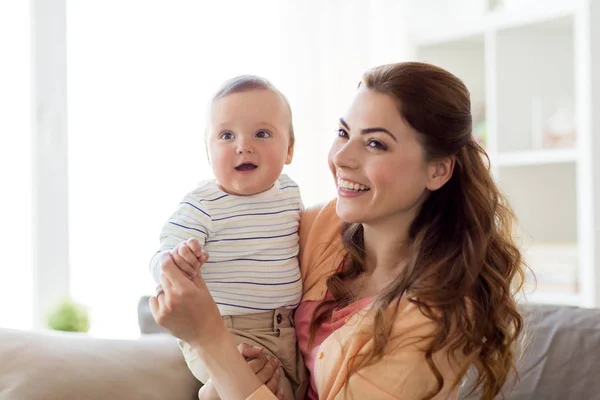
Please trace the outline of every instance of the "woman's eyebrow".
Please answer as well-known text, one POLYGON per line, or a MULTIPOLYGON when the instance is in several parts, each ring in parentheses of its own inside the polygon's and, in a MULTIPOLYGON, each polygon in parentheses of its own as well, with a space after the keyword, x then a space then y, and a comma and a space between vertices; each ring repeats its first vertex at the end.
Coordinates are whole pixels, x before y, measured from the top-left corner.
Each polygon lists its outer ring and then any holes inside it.
MULTIPOLYGON (((386 133, 388 135, 395 141, 397 142, 397 140, 395 136, 388 130, 382 127, 372 127, 374 128, 370 128, 362 129, 360 133, 363 134, 368 134, 380 132, 386 133)), ((350 128, 346 121, 342 118, 339 119, 340 124, 344 126, 347 130, 350 130, 350 128)))

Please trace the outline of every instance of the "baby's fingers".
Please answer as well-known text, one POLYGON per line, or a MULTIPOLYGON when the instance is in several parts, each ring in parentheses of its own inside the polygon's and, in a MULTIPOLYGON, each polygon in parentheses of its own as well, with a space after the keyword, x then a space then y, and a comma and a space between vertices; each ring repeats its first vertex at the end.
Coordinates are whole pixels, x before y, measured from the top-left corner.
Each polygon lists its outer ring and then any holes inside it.
POLYGON ((187 239, 186 244, 191 250, 196 257, 196 258, 200 258, 203 254, 203 250, 199 240, 195 238, 191 238, 187 239))
POLYGON ((190 277, 197 275, 197 270, 184 259, 179 253, 177 248, 170 252, 171 257, 176 266, 190 277))
POLYGON ((177 251, 179 255, 180 256, 191 266, 196 270, 200 269, 201 264, 198 258, 198 256, 197 258, 191 248, 185 244, 182 245, 178 246, 177 251))

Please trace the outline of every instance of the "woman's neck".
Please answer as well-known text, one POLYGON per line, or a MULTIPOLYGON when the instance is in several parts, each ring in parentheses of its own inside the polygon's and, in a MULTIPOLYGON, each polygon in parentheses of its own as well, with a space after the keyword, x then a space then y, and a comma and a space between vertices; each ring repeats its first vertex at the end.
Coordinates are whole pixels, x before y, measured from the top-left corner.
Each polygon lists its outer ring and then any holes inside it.
POLYGON ((396 279, 401 270, 407 263, 409 257, 408 234, 408 230, 404 231, 399 229, 392 231, 369 225, 363 225, 363 229, 365 253, 365 264, 366 270, 359 288, 360 298, 373 296, 379 294, 392 280, 396 279))
POLYGON ((385 270, 395 270, 408 258, 408 226, 404 229, 396 225, 395 229, 391 230, 381 226, 363 225, 363 233, 367 272, 373 272, 378 269, 385 270))

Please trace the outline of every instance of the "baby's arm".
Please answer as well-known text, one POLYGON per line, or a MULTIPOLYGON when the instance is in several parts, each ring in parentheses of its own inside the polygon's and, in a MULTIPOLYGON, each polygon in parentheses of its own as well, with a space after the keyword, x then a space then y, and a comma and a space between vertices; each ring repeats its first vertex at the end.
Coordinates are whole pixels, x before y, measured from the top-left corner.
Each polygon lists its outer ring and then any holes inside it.
POLYGON ((212 224, 211 216, 201 200, 196 198, 189 193, 181 202, 176 210, 162 228, 160 235, 160 248, 150 261, 150 271, 156 283, 160 285, 160 277, 164 264, 172 262, 190 276, 199 269, 202 263, 206 261, 207 255, 203 248, 212 224))

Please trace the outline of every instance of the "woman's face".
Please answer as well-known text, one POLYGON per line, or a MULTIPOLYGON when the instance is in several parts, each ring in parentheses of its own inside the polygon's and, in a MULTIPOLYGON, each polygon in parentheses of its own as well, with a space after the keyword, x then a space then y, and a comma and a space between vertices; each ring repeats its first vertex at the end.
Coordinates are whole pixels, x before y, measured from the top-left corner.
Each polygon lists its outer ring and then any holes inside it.
POLYGON ((437 188, 431 178, 435 175, 435 168, 425 160, 424 151, 417 138, 417 134, 408 123, 404 121, 393 98, 387 95, 363 87, 359 88, 353 101, 346 113, 340 120, 338 135, 329 153, 329 165, 338 186, 337 214, 343 221, 367 224, 377 224, 381 222, 395 224, 407 220, 411 222, 429 191, 437 188))

